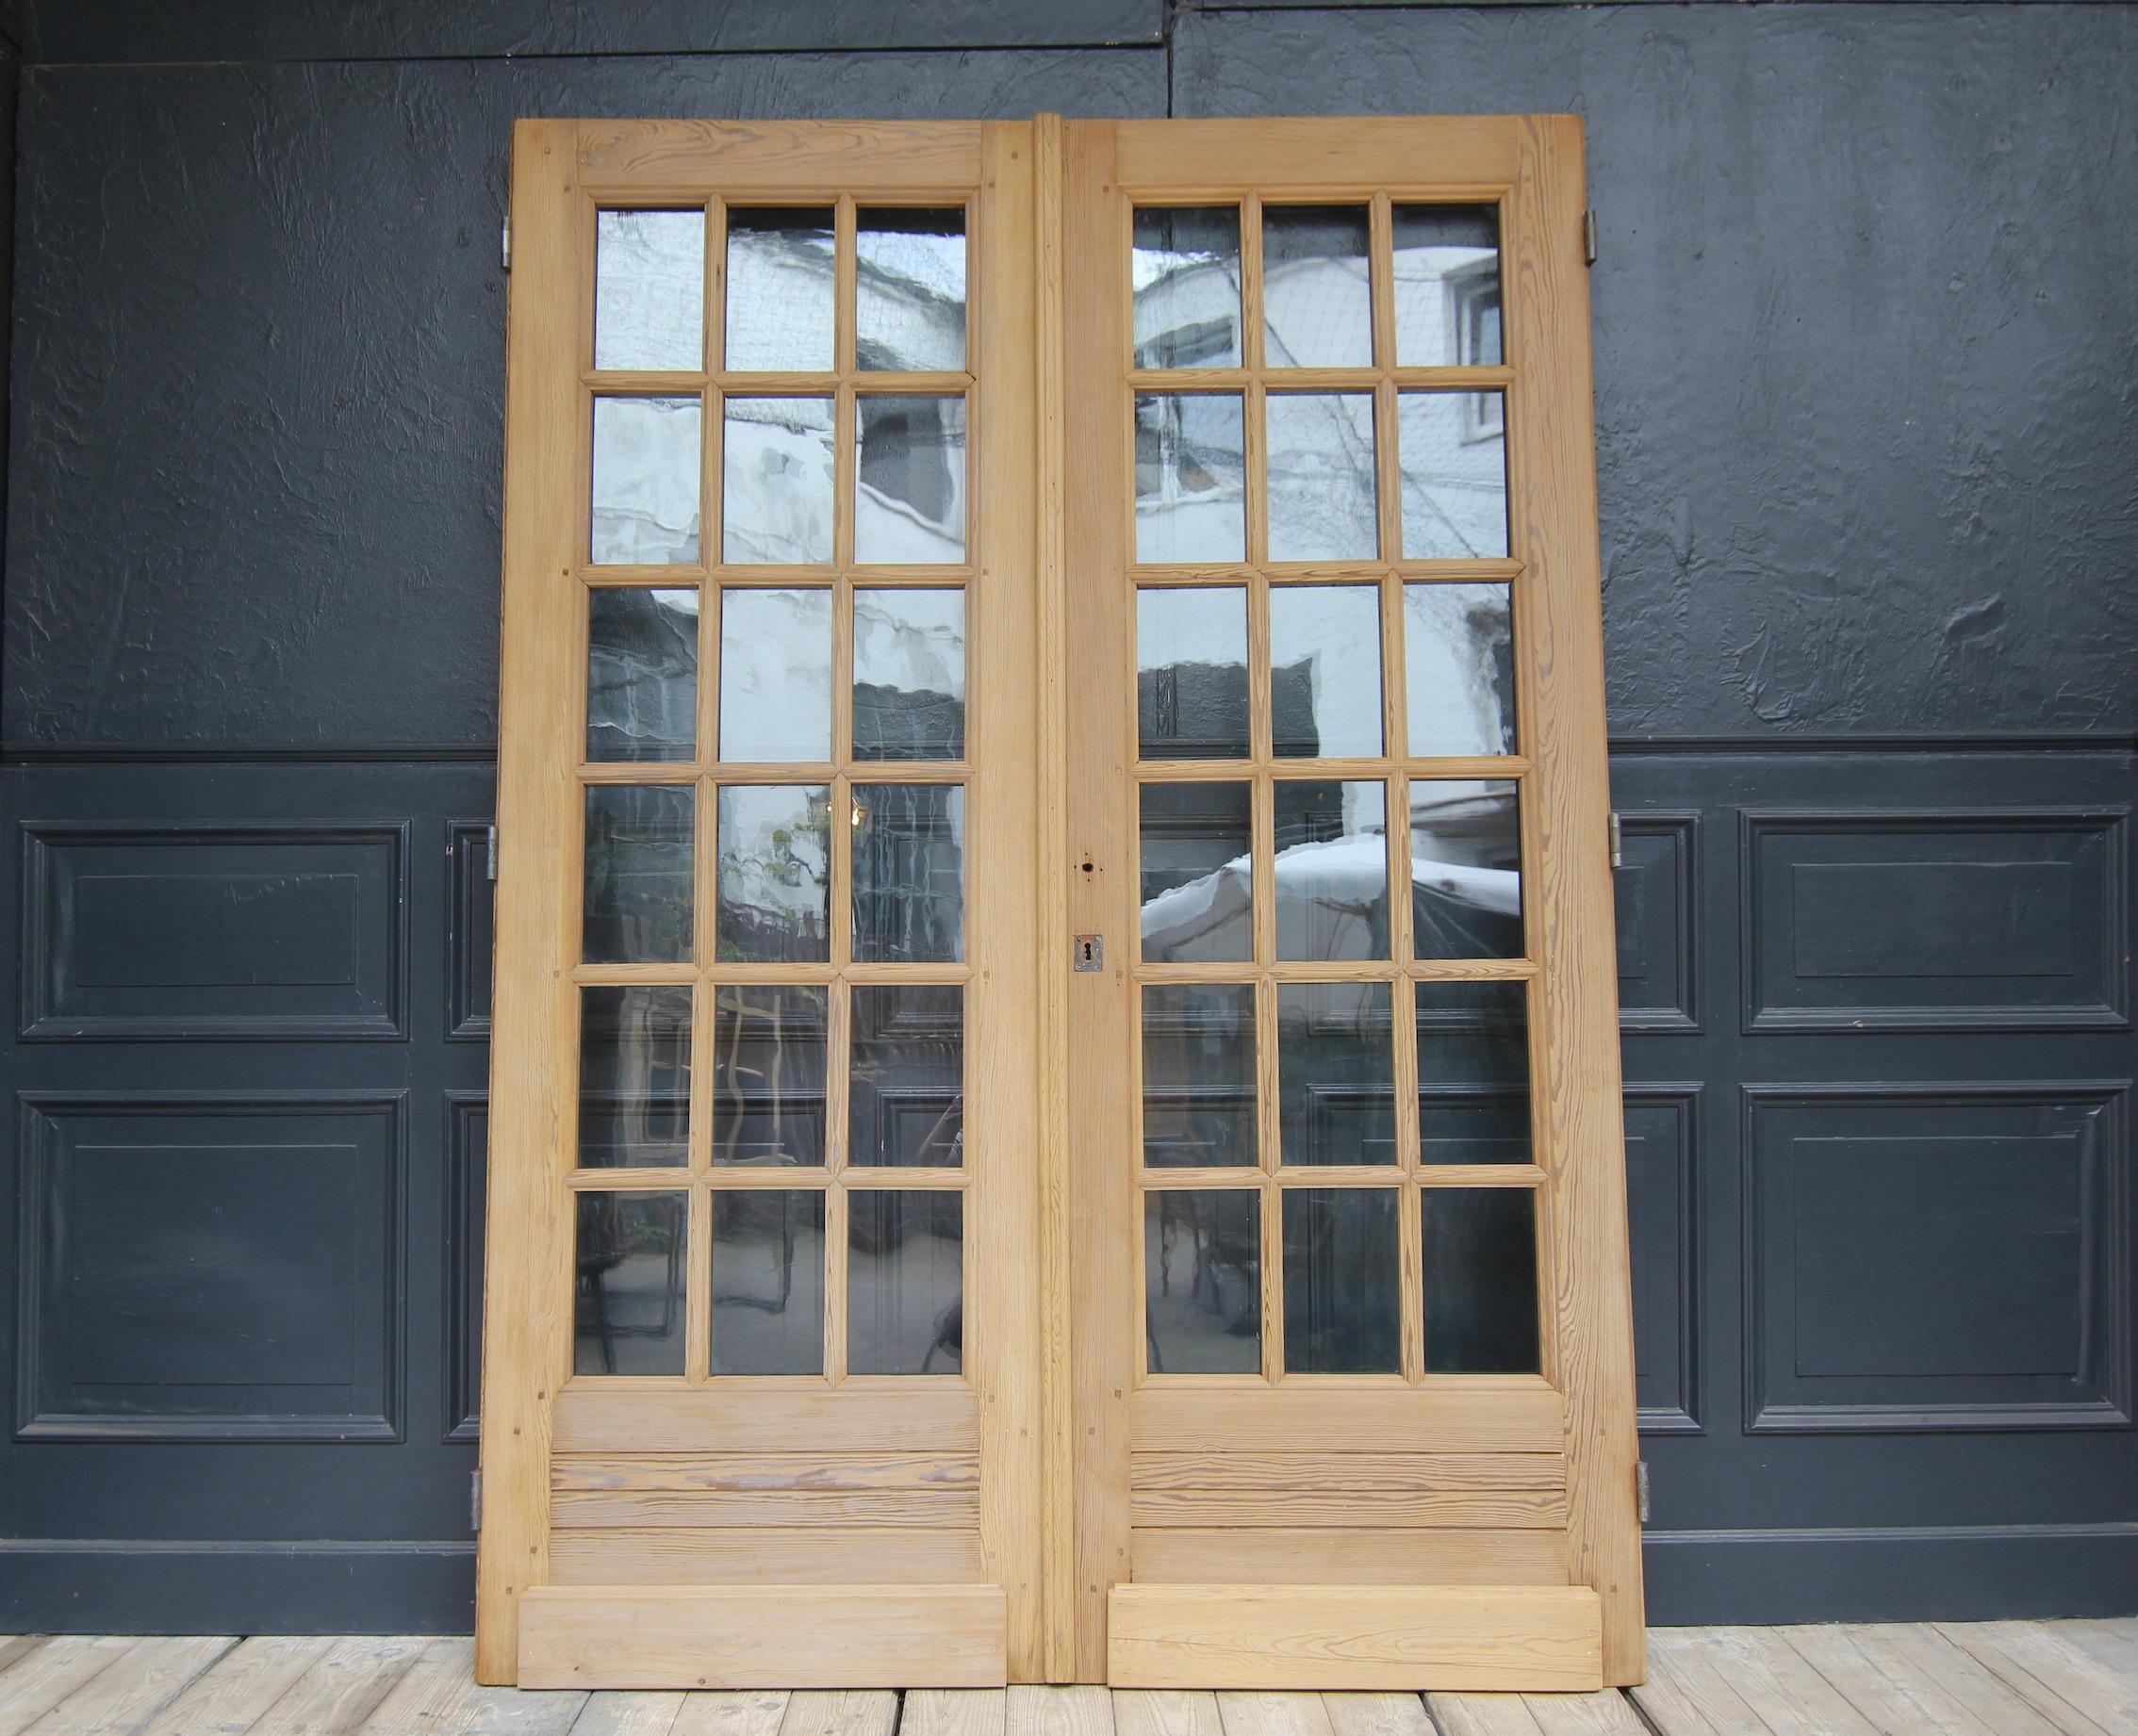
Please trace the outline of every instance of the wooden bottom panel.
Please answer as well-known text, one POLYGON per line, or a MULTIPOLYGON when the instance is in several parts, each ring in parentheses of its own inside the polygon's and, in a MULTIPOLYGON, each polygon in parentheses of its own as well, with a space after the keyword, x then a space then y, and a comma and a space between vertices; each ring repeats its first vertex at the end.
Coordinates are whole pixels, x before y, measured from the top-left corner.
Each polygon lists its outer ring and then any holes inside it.
POLYGON ((1563 1452, 1372 1451, 1333 1449, 1301 1451, 1238 1450, 1199 1452, 1143 1451, 1131 1454, 1130 1478, 1132 1489, 1269 1491, 1338 1490, 1419 1492, 1519 1490, 1564 1491, 1567 1474, 1563 1452))
POLYGON ((784 1590, 768 1586, 654 1589, 634 1586, 534 1587, 521 1595, 518 1684, 522 1688, 593 1689, 999 1687, 1006 1682, 1006 1606, 999 1587, 847 1583, 784 1590))
POLYGON ((551 1524, 560 1531, 577 1529, 806 1527, 814 1525, 907 1527, 942 1531, 976 1528, 979 1521, 979 1494, 977 1487, 941 1489, 719 1491, 685 1490, 558 1491, 551 1499, 551 1524))
POLYGON ((812 1527, 793 1529, 588 1530, 555 1532, 550 1552, 551 1577, 558 1586, 657 1585, 856 1584, 882 1575, 907 1584, 971 1584, 983 1579, 980 1541, 977 1531, 812 1527))
POLYGON ((836 1389, 736 1391, 732 1386, 631 1386, 596 1379, 567 1384, 553 1400, 551 1449, 554 1454, 650 1455, 667 1453, 816 1453, 825 1454, 921 1452, 970 1457, 979 1451, 979 1400, 974 1389, 951 1380, 909 1379, 887 1387, 853 1380, 836 1389))
POLYGON ((1114 1587, 1109 1596, 1108 1679, 1115 1688, 1440 1689, 1488 1692, 1594 1691, 1603 1687, 1601 1602, 1592 1589, 1572 1586, 1199 1585, 1140 1583, 1114 1587))
POLYGON ((1562 1492, 1528 1490, 1415 1492, 1299 1489, 1258 1492, 1169 1489, 1132 1493, 1131 1524, 1140 1529, 1311 1528, 1472 1529, 1565 1529, 1568 1505, 1562 1492))
POLYGON ((1304 1382, 1275 1387, 1237 1388, 1146 1384, 1128 1396, 1128 1432, 1131 1453, 1225 1454, 1251 1441, 1258 1452, 1326 1452, 1333 1441, 1361 1452, 1414 1452, 1425 1442, 1437 1452, 1559 1453, 1565 1445, 1564 1402, 1559 1393, 1536 1377, 1437 1377, 1421 1387, 1357 1387, 1304 1382))
POLYGON ((1560 1586, 1568 1581, 1567 1534, 1557 1530, 1455 1530, 1399 1532, 1374 1530, 1159 1530, 1135 1531, 1131 1544, 1131 1578, 1135 1582, 1318 1584, 1560 1586))
MULTIPOLYGON (((963 1489, 979 1485, 979 1457, 921 1453, 843 1454, 823 1452, 721 1453, 559 1454, 552 1456, 551 1487, 555 1491, 698 1491, 735 1493, 963 1489)), ((1534 1486, 1510 1481, 1491 1486, 1534 1486)))

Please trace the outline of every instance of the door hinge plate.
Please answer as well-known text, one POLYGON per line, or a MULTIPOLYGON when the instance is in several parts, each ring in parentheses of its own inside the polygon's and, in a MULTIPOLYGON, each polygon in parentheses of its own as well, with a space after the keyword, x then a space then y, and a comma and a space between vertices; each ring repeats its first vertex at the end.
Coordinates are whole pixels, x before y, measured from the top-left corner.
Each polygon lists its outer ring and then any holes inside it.
POLYGON ((1103 937, 1094 933, 1075 935, 1073 942, 1072 961, 1073 971, 1078 973, 1094 973, 1103 970, 1103 937))
POLYGON ((497 824, 493 822, 487 826, 485 835, 485 878, 494 883, 498 878, 498 863, 499 835, 497 824))
POLYGON ((508 215, 502 220, 501 233, 501 270, 509 273, 511 269, 512 235, 510 219, 508 215))
POLYGON ((1594 266, 1598 258, 1598 227, 1595 210, 1592 205, 1584 211, 1584 244, 1586 264, 1594 266))
POLYGON ((483 1484, 482 1472, 478 1469, 470 1473, 469 1516, 471 1533, 480 1533, 482 1522, 482 1501, 483 1484))
POLYGON ((1651 1512, 1651 1489, 1650 1467, 1644 1460, 1636 1464, 1636 1482, 1637 1515, 1639 1522, 1644 1526, 1649 1522, 1651 1512))
POLYGON ((1623 868, 1623 839, 1621 818, 1614 810, 1608 816, 1608 837, 1610 866, 1614 869, 1623 868))

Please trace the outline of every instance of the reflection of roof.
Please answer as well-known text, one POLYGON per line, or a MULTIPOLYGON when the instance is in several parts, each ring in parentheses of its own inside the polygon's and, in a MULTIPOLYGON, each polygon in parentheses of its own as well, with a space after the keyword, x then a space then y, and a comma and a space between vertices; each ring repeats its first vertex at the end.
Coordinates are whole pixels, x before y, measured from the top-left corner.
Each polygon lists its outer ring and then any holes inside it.
MULTIPOLYGON (((1384 894, 1387 842, 1373 834, 1295 846, 1278 855, 1274 868, 1279 901, 1363 909, 1384 894)), ((1145 937, 1206 930, 1246 912, 1250 894, 1251 860, 1243 855, 1201 876, 1155 895, 1143 906, 1141 930, 1145 937)), ((1487 912, 1510 917, 1520 914, 1520 877, 1518 872, 1414 857, 1410 867, 1413 884, 1487 912)))

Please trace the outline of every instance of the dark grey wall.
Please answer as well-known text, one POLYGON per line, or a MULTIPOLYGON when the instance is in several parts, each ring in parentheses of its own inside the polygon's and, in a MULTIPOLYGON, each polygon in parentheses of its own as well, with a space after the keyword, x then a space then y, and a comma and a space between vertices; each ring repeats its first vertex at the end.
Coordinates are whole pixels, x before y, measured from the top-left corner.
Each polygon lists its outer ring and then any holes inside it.
POLYGON ((1660 1620, 2138 1611, 2138 1434, 2132 1432, 2131 805, 2138 702, 2137 8, 2094 5, 1174 6, 1152 0, 737 2, 0 0, 23 38, 0 766, 20 1014, 0 1056, 18 1098, 0 1158, 18 1281, 1 1285, 0 1627, 452 1628, 466 1623, 488 933, 482 842, 495 721, 503 283, 496 259, 510 121, 520 115, 987 115, 1573 110, 1586 116, 1602 253, 1592 277, 1615 797, 1629 823, 1619 896, 1641 1399, 1655 1486, 1651 1605, 1660 1620), (183 1149, 222 1241, 212 1281, 157 1302, 184 1377, 143 1387, 132 1337, 102 1329, 188 1266, 183 1228, 122 1182, 107 1154, 183 1149), (359 1205, 347 1237, 249 1175, 303 1144, 359 1205), (291 1329, 219 1362, 188 1331, 249 1307, 279 1308, 291 1329), (101 1238, 81 1284, 64 1278, 84 1225, 101 1238))

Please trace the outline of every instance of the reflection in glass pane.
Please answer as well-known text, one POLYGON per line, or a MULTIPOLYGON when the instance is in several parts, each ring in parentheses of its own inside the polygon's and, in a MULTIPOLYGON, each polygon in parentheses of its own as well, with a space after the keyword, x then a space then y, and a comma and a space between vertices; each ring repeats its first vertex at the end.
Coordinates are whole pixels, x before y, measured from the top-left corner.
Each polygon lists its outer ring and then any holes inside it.
POLYGON ((699 552, 699 497, 700 402, 697 397, 601 397, 594 399, 590 561, 595 565, 669 565, 696 563, 699 552))
POLYGON ((1257 1373, 1260 1368, 1260 1302, 1259 1192, 1254 1189, 1148 1191, 1144 1195, 1144 1288, 1147 1366, 1151 1373, 1257 1373))
POLYGON ((960 396, 859 396, 856 401, 858 422, 854 518, 855 560, 863 564, 936 565, 958 564, 965 559, 965 401, 960 396))
POLYGON ((603 588, 589 591, 587 761, 689 761, 694 755, 699 595, 695 589, 603 588))
POLYGON ((1476 756, 1512 753, 1516 748, 1514 668, 1509 587, 1504 584, 1415 584, 1405 586, 1404 635, 1409 753, 1414 756, 1476 756))
POLYGON ((853 752, 856 760, 956 760, 963 755, 965 711, 965 598, 962 589, 857 589, 853 594, 853 752))
POLYGON ((601 210, 597 219, 596 293, 594 366, 602 369, 697 371, 702 365, 705 265, 703 211, 601 210))
POLYGON ((1243 782, 1143 784, 1140 793, 1141 931, 1143 958, 1150 961, 1242 960, 1253 958, 1251 848, 1251 786, 1243 782))
POLYGON ((726 336, 724 367, 731 371, 829 371, 833 366, 834 230, 830 208, 730 208, 727 215, 726 336))
POLYGON ((1414 953, 1418 958, 1517 958, 1523 955, 1518 786, 1511 780, 1415 780, 1410 784, 1414 953))
POLYGON ((820 1166, 826 1162, 827 994, 822 988, 803 985, 724 984, 714 989, 711 1162, 723 1167, 820 1166))
POLYGON ((823 398, 730 398, 725 400, 723 442, 722 560, 732 565, 823 565, 832 558, 833 469, 832 402, 823 398))
POLYGON ((1525 986, 1518 982, 1422 982, 1415 987, 1422 1157, 1425 1165, 1531 1162, 1530 1087, 1525 986))
POLYGON ((583 1168, 662 1167, 686 1164, 691 1057, 691 988, 679 986, 585 987, 581 995, 578 1165, 583 1168))
POLYGON ((1138 394, 1135 408, 1136 560, 1142 564, 1240 563, 1245 558, 1243 407, 1240 395, 1138 394))
POLYGON ((1386 959, 1390 955, 1386 792, 1382 782, 1279 781, 1274 785, 1274 816, 1276 950, 1278 959, 1386 959))
POLYGON ((1254 1167, 1258 1162, 1255 990, 1248 984, 1145 984, 1142 990, 1143 1144, 1144 1163, 1151 1166, 1254 1167))
POLYGON ((575 1213, 574 1368, 577 1375, 682 1375, 684 1370, 684 1302, 685 1194, 664 1192, 583 1192, 577 1195, 575 1213))
POLYGON ((1238 367, 1242 359, 1239 336, 1241 312, 1240 231, 1237 206, 1212 207, 1140 207, 1134 212, 1131 266, 1134 366, 1148 368, 1238 367))
POLYGON ((729 762, 825 762, 831 759, 832 594, 829 588, 725 590, 721 595, 718 758, 729 762))
POLYGON ((1390 986, 1385 982, 1280 984, 1277 988, 1277 1051, 1281 1162, 1298 1166, 1394 1164, 1395 1149, 1390 986))
POLYGON ((958 1167, 962 1163, 963 991, 957 986, 876 984, 852 986, 847 1166, 958 1167))
POLYGON ((1246 599, 1244 590, 1206 588, 1143 589, 1137 592, 1139 753, 1143 760, 1243 758, 1250 753, 1246 599))
POLYGON ((1488 1188, 1426 1188, 1423 1197, 1423 1248, 1425 1368, 1428 1373, 1535 1373, 1540 1368, 1534 1193, 1529 1190, 1488 1188))
POLYGON ((693 955, 693 791, 687 786, 589 786, 585 793, 584 873, 583 917, 583 958, 589 963, 666 962, 688 960, 693 955))
POLYGON ((962 209, 862 209, 857 220, 857 364, 862 370, 951 371, 964 368, 966 331, 966 260, 965 216, 962 209))
POLYGON ((1366 206, 1264 206, 1263 239, 1264 361, 1267 367, 1366 367, 1373 363, 1368 217, 1366 206))
POLYGON ((710 1372, 715 1375, 806 1375, 822 1373, 824 1346, 825 1199, 820 1191, 753 1189, 714 1192, 711 1202, 711 1298, 710 1372))
POLYGON ((962 1368, 962 1195, 955 1191, 852 1189, 848 1194, 848 1370, 855 1374, 958 1373, 962 1368))
POLYGON ((718 791, 716 811, 717 889, 717 956, 721 961, 826 961, 830 957, 829 786, 818 784, 781 786, 723 786, 718 791))
POLYGON ((852 904, 852 957, 858 962, 948 962, 962 958, 963 788, 954 784, 856 783, 851 788, 850 829, 852 904))
POLYGON ((1275 562, 1309 562, 1373 559, 1379 551, 1373 396, 1366 393, 1330 394, 1271 393, 1266 401, 1269 560, 1275 562))
POLYGON ((1287 1188, 1281 1193, 1286 1373, 1390 1373, 1399 1370, 1400 1310, 1396 1192, 1393 1188, 1287 1188))
POLYGON ((1503 361, 1497 209, 1490 205, 1398 205, 1392 212, 1394 311, 1398 366, 1498 366, 1503 361))
POLYGON ((1383 752, 1379 589, 1373 585, 1319 586, 1278 585, 1270 589, 1273 747, 1279 758, 1373 758, 1383 752))
POLYGON ((1505 557, 1508 550, 1504 394, 1493 392, 1405 392, 1398 398, 1398 452, 1401 477, 1403 558, 1409 560, 1505 557))

